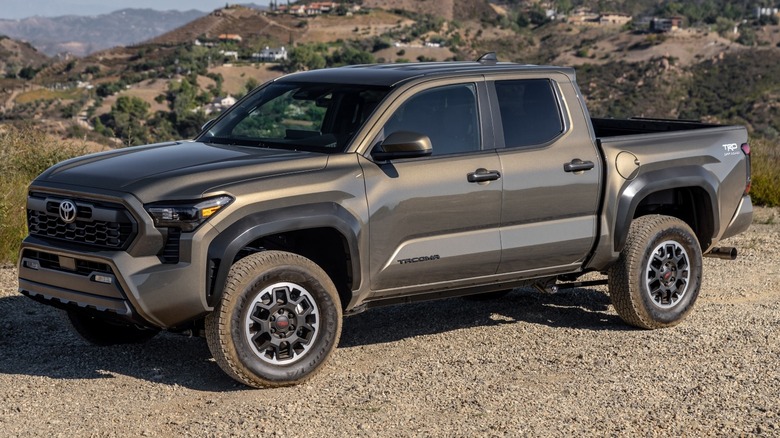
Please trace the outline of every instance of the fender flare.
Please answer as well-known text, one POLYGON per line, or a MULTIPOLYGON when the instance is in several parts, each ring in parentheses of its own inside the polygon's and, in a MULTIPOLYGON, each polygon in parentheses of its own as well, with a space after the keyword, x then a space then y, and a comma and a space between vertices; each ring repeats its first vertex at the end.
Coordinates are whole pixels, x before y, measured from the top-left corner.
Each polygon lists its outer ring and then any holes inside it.
POLYGON ((259 211, 243 217, 226 228, 210 243, 207 254, 206 300, 209 306, 215 307, 220 300, 232 262, 241 249, 261 237, 279 233, 317 228, 333 228, 346 239, 349 250, 352 267, 353 285, 359 285, 361 280, 360 251, 359 239, 362 227, 359 219, 338 204, 329 203, 290 207, 267 211, 259 211))
POLYGON ((630 226, 637 208, 642 201, 652 194, 666 190, 686 188, 701 188, 707 193, 709 211, 702 212, 710 215, 713 227, 713 232, 717 233, 720 227, 720 218, 717 210, 718 202, 717 192, 720 182, 712 173, 699 166, 683 166, 642 173, 635 179, 626 184, 619 195, 615 218, 613 243, 615 252, 621 252, 625 244, 630 226))

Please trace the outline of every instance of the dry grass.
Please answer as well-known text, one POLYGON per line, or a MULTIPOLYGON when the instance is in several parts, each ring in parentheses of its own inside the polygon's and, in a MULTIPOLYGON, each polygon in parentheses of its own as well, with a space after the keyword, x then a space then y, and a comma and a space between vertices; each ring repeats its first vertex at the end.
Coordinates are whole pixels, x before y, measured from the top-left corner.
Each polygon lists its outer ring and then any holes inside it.
POLYGON ((74 100, 79 99, 82 95, 84 90, 79 88, 75 88, 64 90, 53 90, 42 88, 20 93, 14 101, 18 104, 24 104, 39 101, 68 100, 74 100))
POLYGON ((0 126, 0 173, 4 176, 0 181, 0 264, 17 261, 20 242, 27 235, 26 220, 26 207, 27 187, 36 176, 49 167, 65 159, 84 154, 87 150, 86 146, 71 142, 62 142, 31 126, 22 128, 7 126, 0 126))
POLYGON ((268 64, 236 65, 226 65, 210 68, 208 73, 217 73, 222 75, 223 79, 223 89, 226 94, 235 95, 244 90, 246 83, 250 78, 254 78, 259 85, 282 75, 281 71, 271 69, 276 65, 268 62, 268 64))
POLYGON ((110 112, 112 107, 121 96, 128 96, 137 97, 150 104, 150 114, 160 111, 168 111, 169 109, 166 102, 159 103, 154 99, 161 94, 165 94, 168 88, 169 80, 157 79, 147 80, 134 84, 128 88, 104 99, 102 105, 96 110, 96 115, 101 115, 110 112))
POLYGON ((765 140, 752 140, 751 145, 752 169, 752 180, 751 197, 754 203, 761 205, 772 206, 780 206, 780 165, 780 147, 775 141, 765 140))

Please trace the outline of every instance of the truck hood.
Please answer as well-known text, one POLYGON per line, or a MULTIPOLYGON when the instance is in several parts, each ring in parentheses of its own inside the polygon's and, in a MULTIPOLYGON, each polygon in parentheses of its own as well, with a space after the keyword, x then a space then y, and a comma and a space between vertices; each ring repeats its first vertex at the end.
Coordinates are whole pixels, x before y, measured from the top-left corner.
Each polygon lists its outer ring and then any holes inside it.
POLYGON ((201 196, 212 188, 251 179, 323 169, 327 163, 327 155, 305 152, 191 142, 172 142, 116 150, 84 156, 65 161, 47 170, 38 177, 33 184, 51 185, 63 188, 67 187, 131 193, 144 202, 174 198, 187 199, 201 196))

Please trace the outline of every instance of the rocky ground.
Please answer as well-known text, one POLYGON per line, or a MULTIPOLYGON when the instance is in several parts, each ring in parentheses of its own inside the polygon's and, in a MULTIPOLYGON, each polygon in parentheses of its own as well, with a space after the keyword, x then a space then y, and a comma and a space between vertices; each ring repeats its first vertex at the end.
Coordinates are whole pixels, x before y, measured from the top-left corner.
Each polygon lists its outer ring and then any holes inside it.
POLYGON ((100 348, 85 344, 66 328, 58 312, 17 294, 15 268, 0 269, 0 435, 17 437, 62 436, 457 436, 780 436, 780 209, 760 209, 751 230, 724 243, 740 249, 737 261, 705 259, 704 285, 694 313, 676 328, 653 331, 636 330, 624 325, 616 315, 603 288, 567 290, 551 296, 531 290, 517 290, 501 301, 476 302, 456 299, 376 309, 345 319, 341 343, 329 365, 311 381, 298 387, 252 391, 233 382, 213 362, 203 339, 164 334, 141 346, 100 348))

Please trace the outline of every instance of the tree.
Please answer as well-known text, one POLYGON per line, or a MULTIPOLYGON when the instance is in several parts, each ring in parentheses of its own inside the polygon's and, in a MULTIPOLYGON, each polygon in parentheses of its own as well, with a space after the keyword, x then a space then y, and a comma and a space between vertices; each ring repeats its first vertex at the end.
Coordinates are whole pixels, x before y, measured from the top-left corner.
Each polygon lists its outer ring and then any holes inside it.
POLYGON ((746 25, 744 25, 739 27, 739 36, 736 41, 740 44, 747 46, 755 46, 758 41, 756 33, 754 29, 746 25))
POLYGON ((348 65, 367 64, 374 63, 375 59, 372 54, 362 50, 357 49, 348 45, 342 47, 331 55, 328 60, 328 66, 335 66, 348 65))
POLYGON ((112 131, 114 135, 122 140, 125 145, 136 145, 148 143, 150 136, 149 130, 146 125, 146 121, 150 105, 138 97, 130 96, 120 96, 109 113, 101 116, 99 120, 95 122, 96 130, 98 125, 102 125, 107 129, 112 131))
POLYGON ((311 45, 302 45, 294 48, 288 53, 288 58, 287 62, 282 64, 282 68, 286 71, 291 72, 305 70, 312 70, 326 67, 326 59, 317 48, 311 45))
POLYGON ((557 12, 565 14, 569 12, 573 7, 572 1, 570 0, 555 0, 555 4, 557 8, 557 12))
POLYGON ((33 67, 29 66, 25 66, 19 71, 18 76, 20 78, 24 79, 29 80, 33 79, 38 72, 38 70, 33 67))

